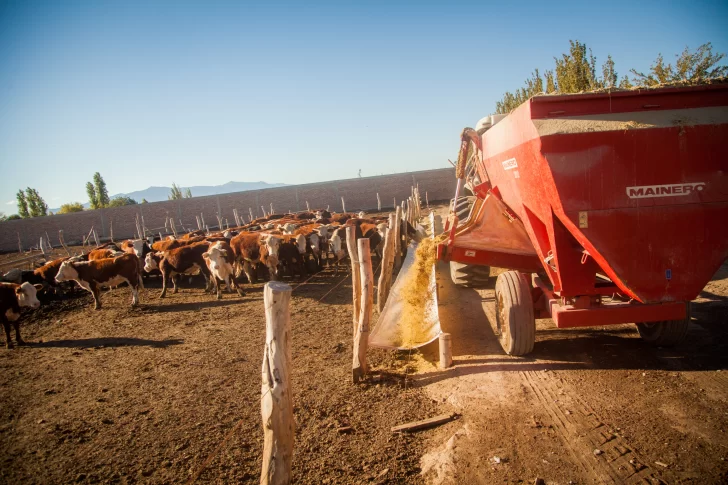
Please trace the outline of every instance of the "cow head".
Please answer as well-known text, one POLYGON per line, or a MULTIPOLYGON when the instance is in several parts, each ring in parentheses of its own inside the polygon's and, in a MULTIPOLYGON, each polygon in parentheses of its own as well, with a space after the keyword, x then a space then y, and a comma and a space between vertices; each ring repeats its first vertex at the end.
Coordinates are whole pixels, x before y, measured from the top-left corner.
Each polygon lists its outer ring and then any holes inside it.
POLYGON ((316 230, 322 241, 327 241, 329 237, 329 232, 332 226, 328 225, 320 225, 316 230))
POLYGON ((209 250, 202 255, 208 262, 210 266, 213 270, 221 267, 228 262, 226 259, 228 255, 227 250, 221 249, 213 244, 209 250))
POLYGON ((268 254, 275 257, 277 260, 281 239, 273 235, 265 235, 264 238, 264 243, 268 250, 268 254))
POLYGON ((77 280, 79 276, 77 271, 73 265, 74 263, 70 261, 64 261, 61 265, 56 276, 55 280, 59 283, 65 281, 77 280))
POLYGON ((306 252, 306 239, 304 235, 298 234, 295 239, 295 243, 300 254, 305 254, 306 252))
POLYGON ((313 253, 317 255, 319 254, 320 242, 320 236, 314 232, 309 235, 309 243, 313 253))
POLYGON ((365 218, 366 216, 365 212, 364 211, 360 211, 357 215, 358 218, 361 219, 365 218))
POLYGON ((341 237, 337 232, 330 238, 330 247, 336 258, 339 261, 343 259, 345 255, 342 245, 342 241, 341 237))
POLYGON ((144 271, 149 273, 156 269, 159 269, 159 261, 161 258, 161 253, 153 253, 151 252, 146 255, 145 260, 144 271))
POLYGON ((40 305, 40 303, 36 296, 38 289, 42 288, 42 285, 33 285, 28 282, 25 282, 16 289, 16 295, 19 306, 23 307, 38 308, 40 305))
POLYGON ((146 243, 147 242, 143 239, 137 239, 132 241, 132 245, 134 253, 140 260, 143 258, 144 254, 144 247, 146 243))

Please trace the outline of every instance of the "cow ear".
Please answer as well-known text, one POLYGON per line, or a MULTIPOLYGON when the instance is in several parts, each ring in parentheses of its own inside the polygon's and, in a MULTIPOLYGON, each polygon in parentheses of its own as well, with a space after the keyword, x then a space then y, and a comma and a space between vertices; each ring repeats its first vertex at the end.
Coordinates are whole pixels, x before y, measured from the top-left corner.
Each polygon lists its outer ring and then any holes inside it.
POLYGON ((15 288, 15 292, 17 295, 21 295, 23 294, 23 290, 22 286, 19 286, 15 288))
POLYGON ((209 259, 209 253, 205 252, 207 253, 204 253, 202 254, 203 258, 208 259, 209 259))
POLYGON ((32 286, 34 286, 36 290, 40 290, 44 287, 43 286, 42 284, 35 284, 32 286))
POLYGON ((226 257, 228 255, 228 251, 224 249, 220 250, 219 251, 221 252, 222 256, 226 257))

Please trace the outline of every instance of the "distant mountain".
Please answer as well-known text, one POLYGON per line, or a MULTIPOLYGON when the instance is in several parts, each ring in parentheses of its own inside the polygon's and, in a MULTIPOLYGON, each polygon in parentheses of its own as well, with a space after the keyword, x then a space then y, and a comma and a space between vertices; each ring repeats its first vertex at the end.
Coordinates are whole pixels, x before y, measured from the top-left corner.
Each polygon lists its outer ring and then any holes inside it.
MULTIPOLYGON (((202 186, 180 187, 184 192, 188 187, 190 189, 193 197, 221 194, 285 186, 288 184, 276 183, 269 183, 261 181, 257 182, 239 182, 231 181, 222 185, 212 186, 202 186)), ((153 186, 143 190, 126 193, 112 194, 111 199, 119 196, 132 198, 140 204, 143 198, 150 202, 154 202, 167 200, 172 187, 158 186, 153 186)), ((82 205, 87 209, 89 208, 89 203, 87 202, 82 205)), ((55 213, 59 210, 57 209, 49 209, 55 213)))

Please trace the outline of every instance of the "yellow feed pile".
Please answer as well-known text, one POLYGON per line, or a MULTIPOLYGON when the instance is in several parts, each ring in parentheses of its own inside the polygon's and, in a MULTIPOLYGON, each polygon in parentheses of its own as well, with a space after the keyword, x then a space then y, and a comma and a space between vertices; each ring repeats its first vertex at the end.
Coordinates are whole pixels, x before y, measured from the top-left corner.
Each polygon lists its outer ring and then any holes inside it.
POLYGON ((402 300, 402 310, 399 322, 397 347, 406 348, 411 348, 428 340, 427 330, 430 326, 424 325, 425 319, 425 314, 427 302, 431 298, 429 286, 436 259, 436 245, 440 241, 426 238, 419 243, 415 255, 414 262, 407 275, 400 293, 402 300))

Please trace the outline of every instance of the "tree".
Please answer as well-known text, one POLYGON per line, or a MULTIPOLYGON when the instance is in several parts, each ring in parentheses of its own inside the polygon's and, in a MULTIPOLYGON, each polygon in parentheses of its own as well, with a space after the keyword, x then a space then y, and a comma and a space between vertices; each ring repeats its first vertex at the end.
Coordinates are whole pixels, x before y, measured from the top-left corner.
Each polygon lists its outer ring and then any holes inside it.
POLYGON ((141 204, 145 204, 149 202, 144 198, 141 200, 141 204))
POLYGON ((554 74, 553 70, 549 70, 545 72, 546 88, 546 93, 549 94, 555 93, 557 90, 556 82, 555 81, 554 74))
POLYGON ((662 54, 658 55, 647 74, 631 69, 634 84, 648 87, 666 83, 682 82, 687 83, 695 83, 728 75, 728 66, 720 66, 716 65, 726 56, 722 53, 714 54, 712 50, 712 44, 709 42, 700 46, 692 53, 687 46, 680 55, 676 55, 677 59, 674 68, 672 64, 666 65, 662 54))
POLYGON ((25 199, 27 203, 27 208, 30 217, 37 217, 44 216, 48 215, 48 207, 43 198, 38 194, 37 190, 32 188, 28 187, 25 192, 25 199))
POLYGON ((5 214, 1 212, 0 213, 0 222, 3 222, 7 220, 7 216, 5 216, 5 214))
POLYGON ((134 199, 124 196, 116 196, 109 202, 108 207, 117 207, 129 205, 135 205, 138 203, 134 199))
POLYGON ((9 216, 7 216, 6 220, 18 220, 23 218, 19 215, 17 214, 13 214, 9 216))
POLYGON ((613 60, 609 54, 606 60, 602 67, 602 78, 600 83, 602 88, 611 89, 617 87, 618 77, 617 73, 615 70, 615 64, 613 60))
POLYGON ((24 192, 23 193, 22 189, 17 192, 16 196, 18 209, 18 213, 21 218, 29 218, 30 216, 28 205, 24 192))
POLYGON ((99 207, 103 208, 108 206, 110 201, 109 196, 104 179, 102 177, 99 172, 96 172, 93 177, 94 185, 99 207))
POLYGON ((82 212, 84 209, 83 205, 79 202, 74 202, 70 203, 62 204, 59 209, 58 214, 64 214, 78 212, 82 212))
POLYGON ((87 194, 89 198, 90 208, 92 209, 96 209, 100 208, 98 199, 94 185, 91 182, 87 182, 86 187, 87 194))
POLYGON ((173 183, 170 191, 170 195, 168 196, 168 200, 176 200, 186 198, 192 198, 191 190, 188 188, 183 192, 181 188, 174 183, 173 183))

